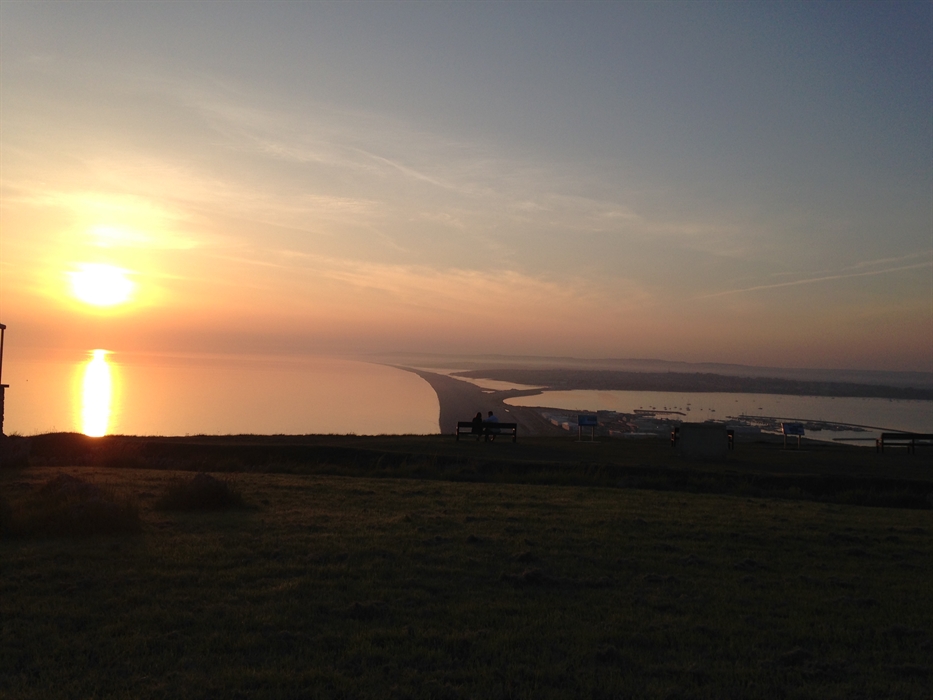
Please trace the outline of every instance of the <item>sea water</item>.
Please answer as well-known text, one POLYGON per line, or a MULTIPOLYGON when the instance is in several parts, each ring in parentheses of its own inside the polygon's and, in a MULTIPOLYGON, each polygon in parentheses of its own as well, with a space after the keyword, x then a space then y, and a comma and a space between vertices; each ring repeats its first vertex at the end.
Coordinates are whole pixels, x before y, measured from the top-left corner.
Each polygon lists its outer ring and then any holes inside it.
MULTIPOLYGON (((218 434, 438 434, 439 403, 433 389, 417 375, 388 366, 335 357, 158 354, 124 353, 100 349, 33 356, 8 356, 3 366, 3 383, 11 385, 7 390, 4 432, 27 435, 65 430, 90 434, 171 435, 218 434)), ((869 440, 882 429, 933 433, 933 402, 863 398, 837 398, 779 395, 575 390, 555 391, 507 400, 508 404, 579 411, 611 410, 626 414, 641 410, 676 411, 667 417, 687 421, 723 420, 740 415, 842 423, 869 427, 866 432, 824 431, 807 435, 822 439, 852 438, 869 440)), ((505 389, 515 385, 484 380, 475 382, 488 389, 505 389)))
POLYGON ((3 367, 3 382, 10 385, 6 392, 4 432, 26 435, 57 431, 82 432, 89 435, 308 434, 438 434, 439 403, 431 386, 417 375, 393 367, 333 357, 131 354, 98 349, 80 353, 60 353, 42 358, 8 358, 3 367))

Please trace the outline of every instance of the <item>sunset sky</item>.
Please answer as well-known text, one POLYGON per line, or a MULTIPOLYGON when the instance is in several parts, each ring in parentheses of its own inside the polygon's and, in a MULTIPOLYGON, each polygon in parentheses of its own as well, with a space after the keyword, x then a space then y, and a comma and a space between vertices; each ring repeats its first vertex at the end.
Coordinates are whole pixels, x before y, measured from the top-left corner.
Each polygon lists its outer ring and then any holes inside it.
POLYGON ((0 315, 10 343, 35 353, 61 348, 229 353, 359 353, 407 351, 668 359, 784 366, 933 371, 933 3, 90 3, 3 2, 0 11, 0 315))

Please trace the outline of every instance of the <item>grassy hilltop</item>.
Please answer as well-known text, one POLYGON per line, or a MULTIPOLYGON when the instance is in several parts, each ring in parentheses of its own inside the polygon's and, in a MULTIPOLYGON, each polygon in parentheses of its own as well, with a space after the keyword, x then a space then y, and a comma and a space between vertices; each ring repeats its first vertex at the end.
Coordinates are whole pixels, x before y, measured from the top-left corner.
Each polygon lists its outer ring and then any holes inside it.
POLYGON ((22 534, 0 540, 0 694, 8 698, 375 697, 644 697, 648 698, 929 697, 933 619, 933 519, 928 504, 905 497, 933 492, 926 457, 811 445, 783 452, 778 444, 741 444, 723 465, 676 459, 663 441, 581 444, 544 438, 516 443, 453 443, 450 437, 111 438, 94 441, 71 435, 35 438, 31 467, 0 470, 0 490, 14 514, 62 472, 76 477, 138 511, 138 524, 125 533, 72 538, 22 534), (220 472, 244 506, 227 510, 173 510, 166 497, 193 478, 189 469, 220 472), (871 491, 886 487, 898 508, 852 505, 871 491))

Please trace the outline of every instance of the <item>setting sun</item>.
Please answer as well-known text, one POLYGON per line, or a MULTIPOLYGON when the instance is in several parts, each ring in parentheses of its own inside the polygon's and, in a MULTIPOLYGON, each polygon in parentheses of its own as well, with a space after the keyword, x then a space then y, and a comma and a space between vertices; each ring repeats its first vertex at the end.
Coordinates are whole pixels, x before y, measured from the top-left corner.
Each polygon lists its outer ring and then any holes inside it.
POLYGON ((74 297, 83 302, 97 307, 111 307, 127 302, 134 291, 135 285, 128 277, 129 271, 121 268, 106 264, 90 264, 86 263, 77 265, 77 269, 69 274, 74 297))

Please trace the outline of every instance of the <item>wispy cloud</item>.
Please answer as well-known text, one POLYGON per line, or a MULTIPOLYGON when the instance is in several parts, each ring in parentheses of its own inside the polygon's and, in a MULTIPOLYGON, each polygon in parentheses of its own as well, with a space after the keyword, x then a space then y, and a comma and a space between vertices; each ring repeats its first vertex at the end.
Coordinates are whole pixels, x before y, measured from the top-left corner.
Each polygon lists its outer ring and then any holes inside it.
POLYGON ((698 296, 697 299, 706 299, 771 289, 791 287, 852 278, 876 276, 911 270, 927 268, 933 268, 933 260, 903 265, 866 270, 864 268, 886 263, 896 262, 931 254, 931 252, 924 252, 896 258, 889 258, 863 262, 844 268, 836 273, 813 276, 795 280, 758 285, 722 291, 698 296))
POLYGON ((545 316, 556 313, 560 314, 582 308, 609 308, 634 307, 647 301, 647 294, 635 285, 627 284, 623 294, 626 304, 620 304, 618 288, 610 291, 592 280, 567 276, 556 279, 503 267, 488 269, 386 263, 339 258, 289 249, 274 250, 274 257, 265 259, 238 256, 235 262, 282 270, 281 274, 292 276, 313 287, 324 279, 344 285, 348 292, 376 292, 388 306, 397 304, 448 313, 469 313, 483 306, 476 300, 493 299, 512 308, 515 313, 545 316))
POLYGON ((198 247, 201 243, 197 238, 184 232, 187 215, 163 200, 156 200, 131 194, 88 190, 56 190, 40 184, 19 183, 16 187, 6 187, 5 200, 33 207, 62 211, 90 245, 105 248, 139 248, 169 250, 185 250, 198 247))

